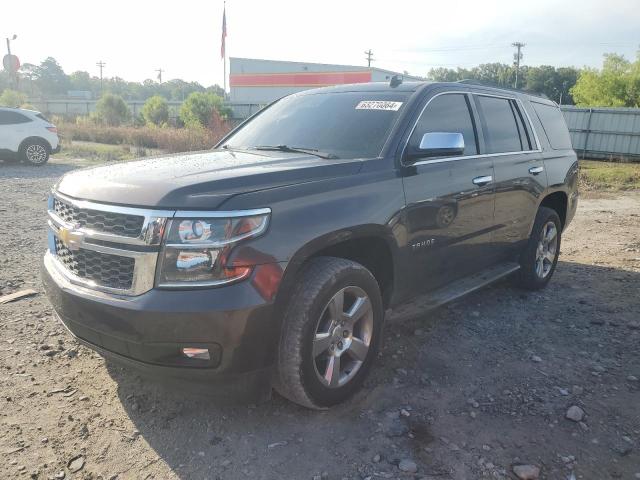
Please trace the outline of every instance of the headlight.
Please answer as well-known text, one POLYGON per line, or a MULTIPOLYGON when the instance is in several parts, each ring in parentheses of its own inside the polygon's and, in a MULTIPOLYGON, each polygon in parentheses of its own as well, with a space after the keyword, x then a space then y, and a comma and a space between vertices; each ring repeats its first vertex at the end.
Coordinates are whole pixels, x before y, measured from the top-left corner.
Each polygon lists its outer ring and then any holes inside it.
POLYGON ((174 218, 170 220, 165 236, 161 253, 158 280, 158 286, 163 287, 214 286, 238 281, 251 275, 252 266, 233 266, 226 263, 233 247, 240 241, 260 235, 266 231, 269 219, 269 209, 259 211, 247 211, 247 215, 230 218, 204 217, 174 218))

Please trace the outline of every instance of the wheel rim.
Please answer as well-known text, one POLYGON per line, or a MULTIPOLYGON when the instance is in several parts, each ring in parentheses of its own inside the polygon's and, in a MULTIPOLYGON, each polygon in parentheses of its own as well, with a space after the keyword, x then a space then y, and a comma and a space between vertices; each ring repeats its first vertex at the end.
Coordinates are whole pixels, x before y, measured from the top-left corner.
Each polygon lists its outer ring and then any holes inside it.
POLYGON ((42 163, 46 160, 47 156, 47 152, 44 146, 38 144, 34 144, 28 146, 26 150, 26 155, 29 162, 39 164, 37 163, 42 163))
POLYGON ((550 221, 543 226, 541 231, 536 254, 535 270, 536 274, 539 278, 546 278, 551 271, 556 258, 558 247, 558 231, 554 222, 550 221))
POLYGON ((336 388, 344 386, 352 380, 362 366, 367 356, 371 342, 373 330, 373 310, 371 302, 367 294, 361 288, 354 286, 348 286, 335 294, 325 307, 316 324, 312 346, 312 359, 317 377, 322 384, 330 388, 336 388))

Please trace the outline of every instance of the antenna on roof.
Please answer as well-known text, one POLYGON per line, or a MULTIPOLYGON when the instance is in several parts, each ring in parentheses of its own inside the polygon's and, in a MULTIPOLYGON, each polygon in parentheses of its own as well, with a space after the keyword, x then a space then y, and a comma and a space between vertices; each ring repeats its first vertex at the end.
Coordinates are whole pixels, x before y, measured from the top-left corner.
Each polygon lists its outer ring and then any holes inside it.
POLYGON ((394 88, 398 86, 403 83, 403 79, 402 77, 397 75, 393 75, 393 76, 391 79, 389 84, 391 88, 394 88))

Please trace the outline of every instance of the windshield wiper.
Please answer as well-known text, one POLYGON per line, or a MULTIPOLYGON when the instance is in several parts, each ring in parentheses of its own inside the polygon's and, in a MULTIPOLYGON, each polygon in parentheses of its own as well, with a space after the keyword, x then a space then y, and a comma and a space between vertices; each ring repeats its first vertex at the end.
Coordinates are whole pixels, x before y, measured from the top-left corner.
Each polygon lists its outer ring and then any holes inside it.
POLYGON ((292 147, 287 145, 281 144, 283 145, 265 145, 252 147, 253 149, 258 150, 277 151, 297 153, 303 153, 313 155, 325 159, 340 159, 337 155, 330 153, 322 152, 316 149, 300 147, 292 147))

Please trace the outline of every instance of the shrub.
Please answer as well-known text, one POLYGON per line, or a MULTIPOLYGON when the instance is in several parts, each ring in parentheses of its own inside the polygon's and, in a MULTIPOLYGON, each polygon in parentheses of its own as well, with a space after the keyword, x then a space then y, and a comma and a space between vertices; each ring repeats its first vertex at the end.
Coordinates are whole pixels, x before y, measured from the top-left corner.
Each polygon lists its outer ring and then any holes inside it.
POLYGON ((0 106, 9 107, 19 107, 26 103, 26 95, 20 92, 13 90, 9 89, 5 89, 0 96, 0 106))
POLYGON ((118 126, 128 121, 131 116, 131 112, 121 96, 107 93, 97 102, 95 110, 91 116, 95 122, 109 126, 118 126))
POLYGON ((181 107, 180 112, 180 120, 187 126, 193 126, 210 127, 214 121, 214 114, 217 114, 224 119, 228 117, 230 112, 229 109, 223 106, 223 98, 213 93, 199 92, 194 92, 189 95, 181 107))
POLYGON ((216 128, 206 128, 198 126, 187 128, 170 128, 142 127, 106 126, 93 124, 79 119, 76 123, 61 123, 57 125, 62 136, 74 141, 84 141, 116 145, 123 144, 152 149, 158 149, 173 153, 208 149, 214 146, 229 130, 230 126, 225 122, 216 128))
POLYGON ((158 95, 156 95, 149 98, 145 103, 142 109, 142 116, 147 125, 148 124, 160 126, 168 124, 169 114, 168 104, 166 99, 158 95))

